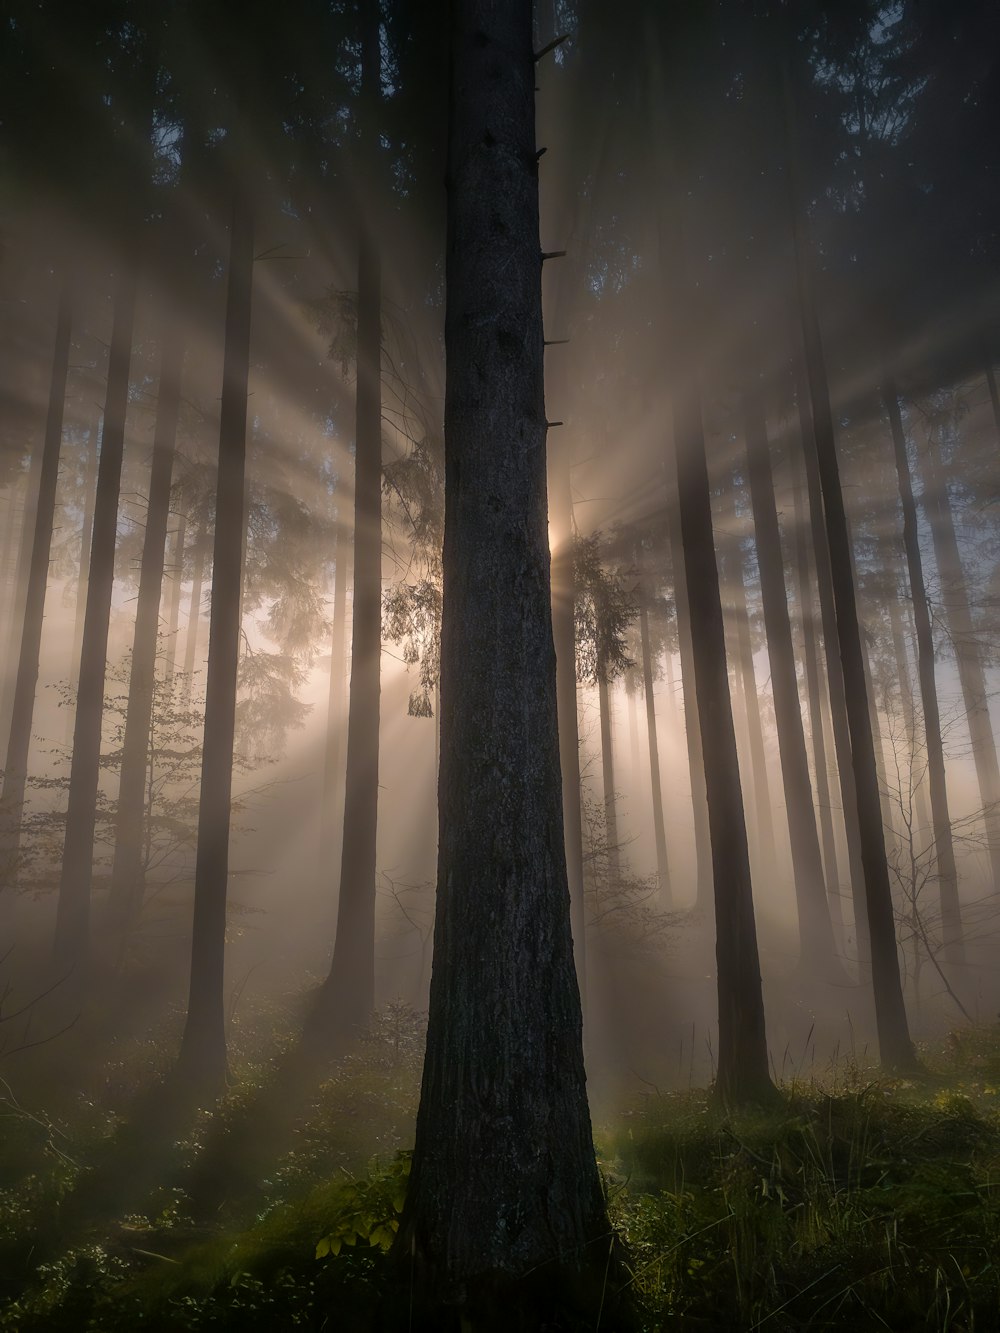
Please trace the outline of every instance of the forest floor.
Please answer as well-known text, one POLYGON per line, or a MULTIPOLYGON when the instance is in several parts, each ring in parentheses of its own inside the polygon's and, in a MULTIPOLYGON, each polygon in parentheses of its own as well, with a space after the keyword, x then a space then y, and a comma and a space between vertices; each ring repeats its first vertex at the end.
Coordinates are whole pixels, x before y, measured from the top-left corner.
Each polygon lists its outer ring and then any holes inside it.
MULTIPOLYGON (((394 1327, 379 1314, 391 1245, 405 1190, 422 1046, 421 1020, 404 1006, 390 1006, 358 1049, 320 1077, 296 1068, 289 1039, 271 1030, 271 1058, 254 1063, 261 1023, 245 1020, 234 1042, 232 1090, 215 1111, 181 1111, 155 1084, 162 1043, 132 1040, 103 1062, 82 1058, 46 1090, 8 1065, 0 1089, 5 1138, 0 1146, 0 1329, 26 1333, 95 1330, 364 1330, 394 1327)), ((644 1095, 596 1133, 614 1227, 624 1242, 642 1330, 699 1330, 992 1330, 1000 1321, 1000 1027, 965 1030, 921 1053, 929 1074, 920 1082, 887 1079, 843 1062, 826 1080, 785 1083, 777 1109, 728 1115, 703 1091, 644 1095)))

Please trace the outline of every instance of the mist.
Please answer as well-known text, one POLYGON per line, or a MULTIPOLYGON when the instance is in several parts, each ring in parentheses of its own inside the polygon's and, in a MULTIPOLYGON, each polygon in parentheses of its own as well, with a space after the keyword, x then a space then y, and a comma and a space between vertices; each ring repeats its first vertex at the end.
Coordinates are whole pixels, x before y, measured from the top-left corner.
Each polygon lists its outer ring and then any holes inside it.
MULTIPOLYGON (((55 1256, 98 1197, 107 1218, 145 1212, 140 1192, 189 1179, 172 1159, 197 1104, 238 1147, 193 1149, 192 1227, 265 1179, 335 1085, 360 1136, 315 1158, 331 1178, 412 1146, 425 1028, 430 1024, 412 1190, 381 1250, 436 1255, 432 1096, 470 1056, 447 1044, 475 1012, 503 1050, 451 1100, 460 1139, 490 1138, 492 1096, 570 1046, 580 1048, 577 1140, 616 1134, 643 1107, 689 1096, 732 1110, 871 1077, 920 1082, 937 1057, 990 1029, 1000 1011, 1000 763, 997 752, 1000 247, 996 157, 1000 20, 985 3, 659 6, 636 0, 509 0, 515 56, 477 0, 262 5, 113 3, 98 8, 48 1, 9 6, 0 67, 0 623, 6 648, 0 681, 0 1081, 37 1125, 74 1127, 80 1098, 108 1117, 90 1185, 32 1222, 55 1256), (499 101, 483 109, 480 139, 461 147, 482 99, 523 64, 531 21, 535 152, 499 101), (496 149, 519 186, 465 185, 468 160, 496 149), (478 39, 500 42, 486 77, 460 73, 478 39), (508 440, 500 423, 516 383, 532 406, 508 440), (544 339, 516 302, 523 256, 544 339), (543 452, 522 494, 514 461, 543 452), (479 351, 496 308, 496 354, 479 351)), ((495 1326, 454 1257, 427 1267, 426 1308, 495 1326)), ((36 1264, 22 1256, 8 1291, 18 1328, 42 1327, 28 1297, 36 1264)), ((480 1255, 481 1272, 531 1272, 527 1239, 521 1260, 480 1255)), ((641 1285, 616 1248, 606 1272, 641 1285)), ((581 1258, 566 1289, 589 1290, 581 1258)))

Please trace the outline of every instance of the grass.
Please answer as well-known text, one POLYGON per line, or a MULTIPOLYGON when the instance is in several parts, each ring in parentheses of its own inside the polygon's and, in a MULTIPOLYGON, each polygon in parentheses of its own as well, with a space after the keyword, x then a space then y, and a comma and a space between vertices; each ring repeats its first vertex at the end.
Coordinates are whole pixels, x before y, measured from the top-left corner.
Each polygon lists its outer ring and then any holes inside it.
MULTIPOLYGON (((878 1330, 992 1331, 1000 1319, 1000 1028, 959 1033, 924 1056, 931 1074, 923 1083, 871 1079, 850 1068, 834 1083, 794 1082, 785 1086, 777 1110, 727 1115, 703 1092, 644 1096, 598 1142, 614 1225, 627 1246, 630 1276, 643 1330, 878 1330)), ((399 1010, 306 1098, 264 1174, 237 1173, 241 1185, 201 1214, 191 1184, 215 1140, 226 1139, 268 1085, 266 1069, 246 1068, 242 1083, 216 1113, 201 1116, 166 1154, 156 1184, 127 1208, 98 1210, 59 1230, 66 1205, 112 1154, 121 1112, 105 1112, 91 1099, 61 1126, 7 1104, 10 1132, 0 1155, 0 1271, 21 1276, 0 1314, 0 1329, 22 1333, 130 1329, 351 1329, 374 1328, 408 1167, 406 1156, 417 1092, 419 1040, 412 1017, 399 1010)))

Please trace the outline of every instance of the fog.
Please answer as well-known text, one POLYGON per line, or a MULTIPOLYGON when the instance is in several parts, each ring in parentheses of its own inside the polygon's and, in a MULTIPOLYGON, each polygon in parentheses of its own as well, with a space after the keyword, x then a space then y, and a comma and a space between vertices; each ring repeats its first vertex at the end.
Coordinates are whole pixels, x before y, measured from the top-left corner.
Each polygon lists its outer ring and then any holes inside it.
MULTIPOLYGON (((821 614, 817 541, 802 441, 810 423, 800 309, 806 291, 820 326, 853 554, 905 1007, 916 1039, 996 1015, 997 360, 996 24, 986 7, 538 5, 538 47, 563 39, 537 63, 551 547, 555 562, 591 538, 595 583, 575 558, 585 1042, 595 1115, 643 1087, 685 1088, 714 1078, 717 1010, 713 895, 681 543, 673 412, 680 384, 700 397, 771 1061, 775 1078, 801 1077, 878 1056, 866 944, 857 931, 864 886, 853 880, 827 669, 837 647, 821 614), (782 561, 820 883, 794 868, 751 491, 747 401, 762 412, 782 561), (962 947, 945 938, 910 579, 886 393, 899 395, 933 645, 962 947), (803 954, 798 893, 813 893, 834 935, 836 977, 803 954), (651 676, 660 795, 654 794, 644 668, 651 676), (663 882, 653 808, 659 804, 669 882, 663 882)), ((357 397, 363 358, 358 238, 380 259, 381 659, 379 677, 374 1002, 427 1006, 436 876, 437 689, 443 469, 446 44, 437 5, 387 4, 379 22, 374 83, 344 6, 287 6, 279 31, 251 6, 228 46, 226 6, 112 6, 105 22, 84 7, 14 5, 4 57, 3 203, 0 215, 0 612, 6 649, 1 720, 7 740, 19 670, 44 445, 59 452, 17 853, 6 857, 1 986, 7 1012, 30 1007, 9 1045, 43 1039, 57 1064, 62 1034, 87 1009, 84 979, 110 973, 133 1028, 161 1043, 168 1063, 179 1039, 189 975, 232 209, 254 215, 239 676, 226 910, 226 1020, 242 1007, 284 1005, 292 1028, 332 964, 343 842, 350 695, 357 397), (101 438, 108 439, 117 320, 134 282, 86 940, 52 960, 101 438), (145 783, 142 879, 117 948, 104 949, 125 719, 165 340, 172 328, 183 351, 145 783), (58 303, 68 301, 70 328, 64 394, 53 377, 58 303)))

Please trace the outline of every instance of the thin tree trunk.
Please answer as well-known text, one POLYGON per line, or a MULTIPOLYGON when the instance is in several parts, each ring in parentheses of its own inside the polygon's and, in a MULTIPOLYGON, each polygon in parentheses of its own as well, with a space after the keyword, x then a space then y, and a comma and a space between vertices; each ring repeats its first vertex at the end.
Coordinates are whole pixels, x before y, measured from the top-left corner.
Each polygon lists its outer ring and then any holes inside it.
POLYGON ((1000 398, 995 373, 991 364, 987 362, 985 372, 995 427, 998 437, 1000 437, 1000 398))
POLYGON ((147 774, 150 761, 155 669, 166 537, 179 405, 183 350, 179 329, 172 318, 164 331, 144 539, 140 573, 120 777, 114 853, 109 902, 109 917, 118 950, 141 906, 144 886, 144 821, 147 774))
POLYGON ((828 896, 836 936, 843 936, 843 917, 835 836, 834 832, 821 700, 822 696, 817 638, 813 607, 809 560, 809 547, 807 521, 803 509, 801 488, 796 475, 793 486, 793 509, 795 532, 796 564, 810 730, 813 744, 816 786, 828 896))
POLYGON ((658 741, 653 690, 653 677, 647 607, 643 588, 639 590, 639 614, 643 677, 651 783, 651 793, 657 863, 657 873, 660 907, 666 911, 673 907, 673 900, 665 832, 658 741))
POLYGON ((680 516, 703 754, 714 877, 719 1013, 717 1092, 726 1104, 769 1097, 773 1091, 769 1076, 760 972, 748 849, 726 659, 724 624, 713 535, 710 493, 699 399, 693 376, 675 374, 673 401, 674 432, 680 516))
POLYGON ((575 651, 575 581, 574 534, 569 460, 563 443, 551 451, 550 523, 554 536, 551 573, 553 638, 556 656, 556 677, 560 765, 562 780, 562 805, 572 933, 578 983, 585 1008, 587 992, 587 962, 584 893, 583 844, 576 660, 575 651))
POLYGON ((164 679, 169 683, 173 680, 176 668, 180 605, 184 575, 185 549, 187 521, 186 515, 182 514, 176 527, 170 565, 171 589, 167 627, 165 639, 164 679))
MULTIPOLYGON (((332 963, 309 1027, 314 1034, 323 1029, 334 1052, 367 1026, 375 1005, 374 951, 379 745, 381 626, 381 259, 375 235, 363 225, 359 248, 356 415, 353 636, 347 734, 344 821, 336 935, 332 963)), ((363 135, 371 154, 376 151, 377 111, 381 85, 381 62, 378 13, 375 5, 359 4, 361 32, 363 135)))
POLYGON ((177 1068, 181 1080, 210 1095, 220 1091, 227 1077, 224 1007, 224 968, 235 711, 240 638, 247 415, 253 274, 253 222, 248 206, 238 191, 234 193, 230 236, 224 357, 204 731, 195 876, 191 971, 188 1008, 177 1068))
MULTIPOLYGON (((752 775, 757 841, 762 868, 766 874, 773 874, 777 864, 768 769, 761 718, 745 583, 745 569, 742 547, 737 539, 730 544, 732 571, 728 581, 733 602, 736 633, 737 664, 745 707, 752 775)), ((734 497, 731 488, 726 488, 729 514, 735 519, 734 497)))
POLYGON ((137 280, 135 256, 125 261, 115 299, 102 442, 95 501, 92 543, 82 644, 63 859, 58 901, 54 949, 56 965, 76 967, 80 977, 88 960, 94 835, 99 781, 108 639, 113 586, 119 493, 124 445, 137 280))
MULTIPOLYGON (((74 627, 69 672, 70 683, 74 688, 78 682, 78 670, 82 649, 82 641, 90 554, 100 445, 99 422, 89 428, 85 445, 86 457, 84 484, 84 509, 81 533, 80 554, 74 613, 74 627)), ((67 710, 67 741, 72 742, 74 719, 73 710, 67 710)))
POLYGON ((785 72, 786 122, 790 146, 791 214, 802 337, 812 412, 812 432, 804 432, 807 459, 814 441, 820 481, 836 616, 836 639, 827 639, 828 653, 833 642, 839 644, 857 803, 877 1028, 882 1062, 889 1068, 910 1069, 916 1064, 902 993, 891 890, 882 827, 880 797, 865 677, 864 658, 852 568, 852 556, 843 498, 821 332, 813 294, 800 207, 793 108, 789 78, 785 72))
POLYGON ((782 779, 788 825, 799 924, 800 964, 806 972, 831 978, 840 974, 825 886, 798 689, 770 455, 764 415, 755 389, 744 392, 744 416, 750 490, 753 510, 764 617, 771 674, 782 779))
POLYGON ((191 590, 186 631, 182 697, 185 706, 190 705, 197 655, 197 651, 202 615, 203 584, 207 553, 207 523, 203 518, 199 525, 195 541, 191 590))
MULTIPOLYGON (((893 649, 900 692, 902 715, 907 737, 907 755, 909 767, 909 786, 912 809, 909 813, 911 828, 909 836, 915 840, 918 830, 923 833, 932 832, 932 821, 924 776, 919 770, 917 756, 917 718, 914 703, 914 693, 906 642, 906 634, 900 609, 900 596, 889 598, 889 612, 893 649)), ((912 634, 915 642, 915 626, 911 626, 912 634)), ((898 579, 900 571, 896 570, 894 561, 894 571, 898 579)), ((918 843, 916 849, 923 845, 918 843)))
POLYGON ((39 658, 54 517, 69 358, 72 315, 72 280, 64 278, 59 298, 45 432, 41 456, 36 507, 10 727, 0 805, 3 820, 2 849, 4 861, 0 875, 6 881, 16 877, 24 807, 33 714, 39 667, 39 658))
POLYGON ((841 663, 831 563, 807 374, 800 350, 795 353, 796 379, 796 400, 806 477, 811 541, 815 564, 832 733, 841 798, 859 966, 863 975, 867 969, 871 950, 864 896, 865 877, 863 864, 857 790, 855 782, 843 671, 841 663))
POLYGON ((923 503, 931 530, 941 586, 942 608, 955 655, 982 803, 991 874, 995 891, 1000 893, 1000 768, 989 710, 987 686, 956 536, 952 511, 938 445, 929 431, 923 457, 924 476, 923 503))
MULTIPOLYGON (((545 501, 545 432, 537 197, 533 126, 535 73, 529 1, 460 0, 456 7, 449 166, 447 271, 446 516, 442 642, 442 749, 438 899, 426 1058, 408 1196, 395 1248, 397 1263, 419 1293, 459 1304, 470 1327, 480 1321, 475 1308, 502 1309, 514 1328, 534 1326, 548 1325, 569 1291, 590 1322, 598 1320, 609 1257, 606 1207, 595 1165, 582 1058, 581 1015, 574 965, 561 817, 556 689, 545 501)), ((622 1325, 604 1306, 608 1327, 622 1325)))
POLYGON ((350 534, 344 516, 338 519, 335 553, 334 601, 331 643, 331 658, 325 740, 320 853, 320 876, 322 885, 328 885, 333 869, 338 839, 338 828, 342 829, 343 812, 339 798, 342 786, 341 757, 344 713, 347 569, 350 534))
POLYGON ((608 682, 604 670, 598 669, 598 686, 601 744, 603 801, 608 872, 611 883, 616 884, 620 881, 621 873, 620 845, 618 828, 613 753, 613 742, 608 682))
MULTIPOLYGON (((677 622, 684 722, 692 800, 696 867, 696 911, 710 911, 713 897, 712 853, 706 790, 705 762, 699 717, 688 588, 678 500, 673 496, 668 502, 668 535, 674 579, 674 592, 677 622)), ((668 479, 668 490, 672 491, 674 483, 668 479)))
MULTIPOLYGON (((41 444, 31 448, 29 469, 26 484, 21 518, 11 611, 9 619, 15 643, 22 632, 27 610, 27 591, 30 575, 44 448, 44 436, 41 444)), ((13 724, 13 698, 16 685, 16 674, 4 672, 3 705, 2 714, 5 732, 13 724)))
POLYGON ((896 386, 888 376, 883 382, 882 393, 889 417, 903 518, 903 537, 916 631, 918 675, 924 721, 934 842, 945 958, 953 962, 961 962, 965 958, 957 875, 947 794, 944 756, 934 664, 934 647, 919 544, 916 510, 896 386))

